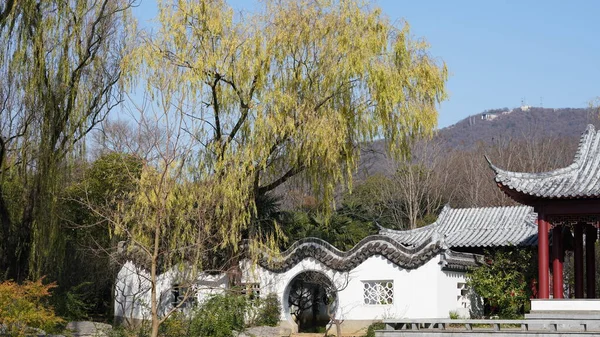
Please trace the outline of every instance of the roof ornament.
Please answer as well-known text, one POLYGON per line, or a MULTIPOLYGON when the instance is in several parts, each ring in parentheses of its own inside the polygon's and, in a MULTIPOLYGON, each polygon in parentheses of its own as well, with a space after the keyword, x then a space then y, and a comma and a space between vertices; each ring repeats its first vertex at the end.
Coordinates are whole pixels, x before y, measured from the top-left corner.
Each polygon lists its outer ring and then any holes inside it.
POLYGON ((378 227, 379 231, 385 230, 383 231, 387 230, 387 228, 381 225, 376 221, 373 221, 374 224, 378 227))
POLYGON ((493 164, 487 155, 484 155, 484 157, 488 163, 489 167, 496 173, 499 173, 501 170, 493 164))
POLYGON ((445 239, 446 235, 439 232, 440 231, 436 228, 432 231, 431 238, 431 242, 438 245, 440 247, 444 250, 450 249, 449 248, 445 239))

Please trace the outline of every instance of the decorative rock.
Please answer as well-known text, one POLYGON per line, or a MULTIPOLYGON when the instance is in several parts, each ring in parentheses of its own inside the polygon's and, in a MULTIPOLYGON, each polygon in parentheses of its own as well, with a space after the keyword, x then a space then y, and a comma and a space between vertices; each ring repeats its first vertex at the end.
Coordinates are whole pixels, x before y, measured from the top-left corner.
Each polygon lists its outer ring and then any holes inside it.
POLYGON ((276 327, 260 326, 262 327, 251 327, 247 329, 243 332, 235 332, 233 336, 240 337, 273 337, 290 336, 292 332, 288 329, 276 327))
POLYGON ((67 324, 66 329, 72 331, 72 337, 104 337, 108 335, 107 332, 112 330, 112 326, 108 324, 96 322, 86 321, 81 321, 77 322, 70 322, 67 324))

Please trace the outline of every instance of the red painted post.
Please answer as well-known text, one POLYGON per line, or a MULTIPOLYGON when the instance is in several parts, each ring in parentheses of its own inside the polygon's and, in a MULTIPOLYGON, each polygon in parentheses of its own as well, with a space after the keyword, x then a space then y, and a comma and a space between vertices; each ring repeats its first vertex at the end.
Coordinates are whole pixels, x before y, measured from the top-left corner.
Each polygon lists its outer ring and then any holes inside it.
POLYGON ((549 250, 548 231, 549 229, 548 222, 546 222, 543 215, 538 214, 538 276, 539 280, 538 282, 539 286, 538 297, 541 299, 549 299, 549 273, 548 269, 549 263, 549 250))
POLYGON ((563 271, 563 259, 564 261, 562 246, 562 226, 555 226, 553 229, 553 241, 552 245, 553 251, 553 298, 564 298, 563 271))
POLYGON ((597 238, 597 230, 595 226, 589 225, 586 229, 586 268, 587 298, 596 298, 595 271, 596 273, 595 262, 595 242, 597 238))
POLYGON ((584 257, 583 252, 583 224, 579 223, 574 226, 574 254, 575 294, 575 298, 584 298, 584 284, 583 261, 584 257))

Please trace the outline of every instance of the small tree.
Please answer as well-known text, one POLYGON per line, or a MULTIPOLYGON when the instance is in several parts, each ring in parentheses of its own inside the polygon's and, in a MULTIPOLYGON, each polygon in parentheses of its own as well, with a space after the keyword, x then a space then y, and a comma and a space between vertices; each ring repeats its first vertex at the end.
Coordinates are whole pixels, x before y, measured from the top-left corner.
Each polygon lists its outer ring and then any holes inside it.
POLYGON ((21 285, 11 281, 6 281, 0 284, 0 325, 3 325, 9 336, 24 336, 31 333, 31 328, 51 329, 64 321, 55 315, 53 309, 47 306, 46 301, 50 294, 50 290, 57 286, 54 284, 42 284, 43 278, 33 282, 27 281, 21 285))
MULTIPOLYGON (((139 282, 140 290, 132 294, 139 299, 146 291, 150 293, 148 306, 150 310, 151 336, 158 336, 160 326, 169 316, 187 303, 189 298, 194 296, 199 273, 202 269, 203 258, 211 248, 207 242, 222 233, 213 229, 211 218, 218 207, 215 196, 211 191, 212 182, 197 183, 187 162, 191 155, 192 145, 186 138, 187 134, 184 127, 182 114, 170 114, 172 108, 181 108, 181 97, 169 94, 168 86, 173 84, 167 77, 150 83, 161 88, 158 94, 139 105, 131 101, 132 115, 138 122, 134 125, 138 134, 155 135, 148 138, 149 143, 143 152, 125 155, 106 154, 99 158, 135 158, 132 165, 123 165, 123 170, 113 178, 118 182, 127 181, 132 185, 121 191, 113 191, 105 198, 95 195, 97 179, 90 179, 91 184, 81 184, 81 190, 73 200, 83 206, 95 220, 94 224, 108 231, 111 236, 126 240, 123 253, 138 265, 132 272, 139 282), (165 305, 167 296, 171 296, 171 292, 159 291, 159 275, 170 270, 175 272, 179 291, 177 304, 165 305)), ((127 303, 117 303, 126 309, 127 303)))

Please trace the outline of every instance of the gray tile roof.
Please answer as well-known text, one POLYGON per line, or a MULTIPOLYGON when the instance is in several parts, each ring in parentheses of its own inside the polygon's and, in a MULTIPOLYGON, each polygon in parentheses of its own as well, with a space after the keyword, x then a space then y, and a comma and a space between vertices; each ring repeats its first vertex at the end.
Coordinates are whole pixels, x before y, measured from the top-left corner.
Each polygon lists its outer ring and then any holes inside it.
POLYGON ((469 208, 455 209, 445 206, 435 223, 413 230, 399 230, 381 229, 380 234, 385 235, 404 245, 419 245, 426 241, 442 240, 447 247, 491 247, 517 245, 527 246, 537 244, 537 226, 535 222, 537 216, 532 207, 524 206, 476 208, 469 208))
POLYGON ((589 125, 580 140, 579 146, 572 164, 564 168, 542 173, 525 173, 505 171, 496 167, 490 161, 490 166, 496 174, 495 180, 502 188, 514 191, 525 196, 554 199, 565 198, 587 198, 600 197, 600 133, 596 131, 593 125, 589 125))

